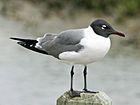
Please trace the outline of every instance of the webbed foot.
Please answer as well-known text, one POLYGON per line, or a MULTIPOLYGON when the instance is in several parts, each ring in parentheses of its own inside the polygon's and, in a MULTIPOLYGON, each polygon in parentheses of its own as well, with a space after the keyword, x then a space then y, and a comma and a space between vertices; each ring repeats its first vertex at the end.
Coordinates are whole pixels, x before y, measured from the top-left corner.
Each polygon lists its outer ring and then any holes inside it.
POLYGON ((69 94, 71 98, 76 97, 80 97, 80 93, 83 91, 79 91, 71 90, 70 89, 69 94))
POLYGON ((95 94, 100 92, 96 91, 98 92, 92 91, 90 91, 86 89, 83 89, 83 92, 86 93, 95 93, 95 94))

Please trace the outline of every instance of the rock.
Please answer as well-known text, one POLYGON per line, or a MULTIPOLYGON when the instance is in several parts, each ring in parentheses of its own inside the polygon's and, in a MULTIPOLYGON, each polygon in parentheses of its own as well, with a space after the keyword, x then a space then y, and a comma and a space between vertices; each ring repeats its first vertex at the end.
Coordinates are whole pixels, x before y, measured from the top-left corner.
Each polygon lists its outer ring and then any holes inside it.
POLYGON ((61 95, 59 99, 58 97, 57 104, 58 105, 112 105, 112 99, 103 92, 100 91, 99 93, 80 93, 80 97, 76 97, 72 98, 70 97, 69 92, 65 92, 62 96, 61 95))

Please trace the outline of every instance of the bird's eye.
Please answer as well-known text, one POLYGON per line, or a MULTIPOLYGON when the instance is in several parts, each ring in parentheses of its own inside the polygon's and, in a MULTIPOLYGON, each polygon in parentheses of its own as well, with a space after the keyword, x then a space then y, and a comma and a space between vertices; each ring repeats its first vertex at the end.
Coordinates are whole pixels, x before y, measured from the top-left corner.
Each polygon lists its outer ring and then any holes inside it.
POLYGON ((104 30, 108 28, 106 25, 102 25, 101 28, 102 29, 104 30))

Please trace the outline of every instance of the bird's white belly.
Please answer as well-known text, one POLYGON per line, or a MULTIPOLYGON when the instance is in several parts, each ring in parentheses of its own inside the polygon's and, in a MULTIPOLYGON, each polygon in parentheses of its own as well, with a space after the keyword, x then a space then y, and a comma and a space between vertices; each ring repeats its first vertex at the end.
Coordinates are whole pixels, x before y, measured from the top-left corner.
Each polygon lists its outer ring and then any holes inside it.
POLYGON ((96 61, 101 59, 106 55, 110 48, 110 39, 108 38, 106 38, 99 36, 94 37, 96 36, 92 37, 87 37, 82 39, 80 43, 80 44, 84 46, 85 47, 78 52, 72 51, 70 51, 64 52, 59 55, 59 58, 64 61, 69 63, 76 64, 81 64, 85 65, 96 61))

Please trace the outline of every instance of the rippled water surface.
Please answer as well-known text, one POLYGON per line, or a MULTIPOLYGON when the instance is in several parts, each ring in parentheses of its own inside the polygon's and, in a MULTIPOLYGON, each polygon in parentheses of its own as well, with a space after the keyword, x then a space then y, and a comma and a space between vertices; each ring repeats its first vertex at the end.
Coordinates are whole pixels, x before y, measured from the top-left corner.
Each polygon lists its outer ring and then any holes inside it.
MULTIPOLYGON (((63 64, 57 60, 55 58, 40 54, 29 51, 19 46, 17 46, 15 42, 8 39, 11 36, 16 35, 19 37, 31 37, 35 38, 35 36, 29 36, 33 33, 37 33, 39 31, 26 28, 23 23, 11 21, 6 19, 0 18, 0 105, 56 105, 56 100, 61 94, 69 89, 70 85, 70 77, 69 73, 71 68, 69 65, 63 64)), ((97 62, 88 66, 88 89, 98 91, 103 91, 109 95, 113 100, 113 105, 140 105, 140 58, 138 57, 127 56, 118 54, 119 55, 113 56, 108 55, 101 61, 97 62)), ((82 74, 83 66, 76 66, 75 71, 74 88, 79 90, 83 88, 83 78, 82 74)))

